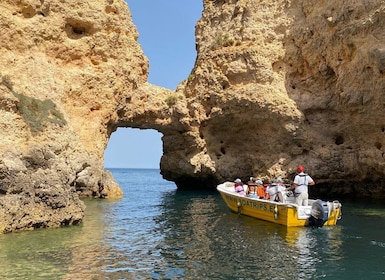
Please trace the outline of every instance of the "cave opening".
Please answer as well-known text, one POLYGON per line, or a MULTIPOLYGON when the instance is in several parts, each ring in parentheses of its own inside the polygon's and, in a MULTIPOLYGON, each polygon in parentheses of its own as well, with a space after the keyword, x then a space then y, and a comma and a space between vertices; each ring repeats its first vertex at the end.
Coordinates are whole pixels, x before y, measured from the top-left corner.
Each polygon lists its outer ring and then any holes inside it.
POLYGON ((118 128, 111 136, 104 154, 104 165, 106 169, 119 168, 153 169, 160 169, 160 159, 163 153, 161 140, 162 134, 155 130, 151 129, 122 128, 118 128))

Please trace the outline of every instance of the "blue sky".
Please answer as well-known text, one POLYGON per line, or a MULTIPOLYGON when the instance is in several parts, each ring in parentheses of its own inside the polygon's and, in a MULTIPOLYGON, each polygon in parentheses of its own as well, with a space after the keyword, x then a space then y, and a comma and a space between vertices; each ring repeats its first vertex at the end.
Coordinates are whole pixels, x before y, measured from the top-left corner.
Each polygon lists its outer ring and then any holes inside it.
MULTIPOLYGON (((195 24, 200 17, 203 9, 203 1, 195 0, 126 0, 139 34, 138 41, 149 60, 150 67, 148 81, 153 84, 174 90, 180 82, 187 79, 194 65, 196 56, 195 43, 195 24)), ((159 164, 162 153, 162 144, 161 140, 162 134, 154 130, 143 130, 127 128, 119 128, 110 138, 105 154, 104 164, 106 168, 118 167, 135 168, 159 168, 159 164)))

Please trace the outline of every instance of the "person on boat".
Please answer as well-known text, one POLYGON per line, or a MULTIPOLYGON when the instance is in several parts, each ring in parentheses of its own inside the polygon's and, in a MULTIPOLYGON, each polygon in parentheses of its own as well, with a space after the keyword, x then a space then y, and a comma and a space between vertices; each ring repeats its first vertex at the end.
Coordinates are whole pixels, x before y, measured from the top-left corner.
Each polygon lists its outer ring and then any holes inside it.
POLYGON ((267 190, 270 185, 270 183, 268 179, 264 179, 263 182, 263 186, 265 197, 265 199, 269 200, 269 198, 270 198, 268 193, 267 190))
POLYGON ((263 182, 260 180, 258 180, 256 181, 257 185, 256 189, 258 198, 262 199, 266 199, 266 194, 263 182))
POLYGON ((258 198, 257 193, 257 181, 254 177, 250 177, 250 181, 246 184, 248 185, 246 193, 247 196, 253 198, 258 198))
POLYGON ((245 195, 244 186, 242 185, 244 185, 242 181, 240 180, 242 179, 237 178, 234 182, 234 188, 236 192, 240 195, 245 195))
POLYGON ((303 171, 305 171, 304 166, 300 165, 297 168, 297 174, 295 177, 293 182, 290 187, 286 189, 288 191, 293 190, 294 195, 296 204, 300 206, 308 206, 308 185, 314 185, 315 183, 313 179, 307 174, 303 171))
POLYGON ((282 179, 283 178, 279 177, 275 179, 273 179, 272 184, 268 187, 267 192, 269 195, 269 199, 270 201, 283 202, 283 197, 282 192, 286 190, 285 186, 283 184, 282 179))

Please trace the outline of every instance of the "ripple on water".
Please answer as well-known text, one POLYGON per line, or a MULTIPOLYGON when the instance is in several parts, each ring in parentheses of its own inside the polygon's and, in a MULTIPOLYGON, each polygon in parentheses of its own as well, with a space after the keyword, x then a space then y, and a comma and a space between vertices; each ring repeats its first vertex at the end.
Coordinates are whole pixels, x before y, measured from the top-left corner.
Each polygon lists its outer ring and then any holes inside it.
POLYGON ((377 205, 345 204, 343 217, 337 226, 318 229, 306 228, 288 228, 231 213, 225 206, 218 193, 197 191, 187 192, 176 191, 175 185, 162 179, 158 170, 120 170, 114 174, 122 187, 125 195, 123 199, 115 201, 88 200, 84 222, 78 226, 59 229, 44 230, 0 236, 0 270, 2 279, 182 279, 318 279, 383 279, 385 218, 381 214, 383 209, 377 205))

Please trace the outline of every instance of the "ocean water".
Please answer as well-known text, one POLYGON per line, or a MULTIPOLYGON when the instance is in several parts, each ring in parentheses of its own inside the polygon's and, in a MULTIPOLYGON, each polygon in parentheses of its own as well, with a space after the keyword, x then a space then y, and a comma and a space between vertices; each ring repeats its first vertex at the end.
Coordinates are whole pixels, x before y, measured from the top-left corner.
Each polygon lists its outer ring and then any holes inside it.
POLYGON ((84 221, 81 225, 55 229, 48 229, 0 235, 0 279, 198 279, 385 279, 385 203, 363 202, 346 202, 342 201, 342 218, 336 227, 312 228, 287 228, 234 213, 229 211, 217 192, 190 191, 186 192, 178 191, 173 183, 162 179, 158 169, 110 169, 125 193, 123 199, 112 201, 94 199, 86 200, 86 211, 84 221))

